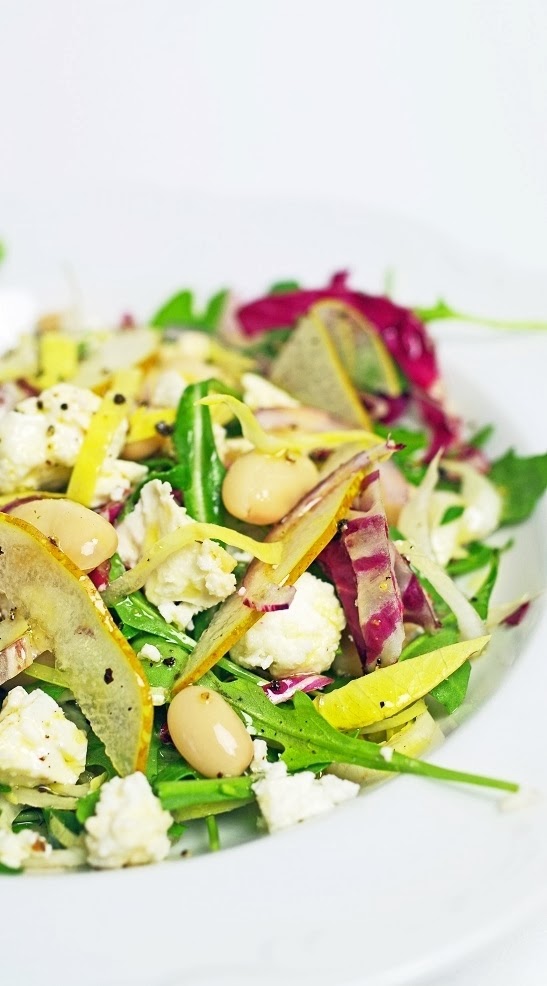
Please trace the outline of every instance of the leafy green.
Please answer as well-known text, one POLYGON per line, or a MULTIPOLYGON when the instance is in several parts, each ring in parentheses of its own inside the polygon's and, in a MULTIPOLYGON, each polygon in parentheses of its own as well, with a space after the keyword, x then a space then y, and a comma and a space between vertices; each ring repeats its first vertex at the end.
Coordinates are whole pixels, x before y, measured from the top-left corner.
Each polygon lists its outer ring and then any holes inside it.
POLYGON ((8 793, 11 791, 11 787, 8 785, 4 783, 0 783, 0 794, 3 794, 8 793))
POLYGON ((519 458, 511 448, 504 456, 492 464, 488 477, 497 488, 502 498, 502 524, 516 524, 528 519, 547 487, 547 454, 519 458))
POLYGON ((266 359, 274 359, 278 354, 285 343, 289 338, 292 332, 292 326, 276 328, 265 332, 256 341, 245 347, 245 353, 252 357, 263 357, 266 359))
POLYGON ((226 389, 219 381, 209 380, 191 384, 185 390, 178 405, 173 436, 173 442, 182 471, 181 484, 186 509, 191 517, 200 522, 221 524, 224 512, 221 490, 226 471, 217 452, 212 426, 210 408, 196 402, 212 393, 222 393, 226 389))
POLYGON ((94 732, 90 729, 87 735, 88 744, 87 748, 86 767, 98 767, 107 773, 109 778, 115 776, 116 772, 106 752, 104 745, 94 732))
POLYGON ((476 323, 478 325, 504 330, 528 331, 532 330, 547 330, 547 322, 531 320, 519 320, 492 318, 467 314, 452 308, 444 299, 439 299, 432 307, 420 307, 414 308, 414 312, 423 323, 427 324, 427 322, 451 319, 460 321, 476 323))
POLYGON ((140 634, 131 640, 131 644, 138 655, 146 644, 154 646, 159 650, 162 659, 157 662, 153 662, 146 658, 140 659, 148 681, 151 687, 159 687, 171 690, 177 677, 179 677, 188 658, 189 648, 171 642, 151 634, 140 634))
POLYGON ((454 577, 467 574, 476 571, 489 565, 497 549, 481 542, 471 542, 465 547, 468 553, 466 557, 459 559, 454 559, 450 561, 447 567, 447 571, 450 576, 454 577))
POLYGON ((206 823, 208 835, 209 847, 210 851, 219 851, 221 847, 220 842, 220 838, 217 819, 213 814, 206 817, 206 823))
POLYGON ((203 310, 199 312, 196 308, 193 292, 189 290, 183 290, 172 297, 158 310, 149 323, 154 327, 167 328, 173 327, 182 328, 190 328, 212 333, 217 331, 228 302, 229 290, 222 290, 213 295, 207 302, 203 310))
POLYGON ((203 817, 210 813, 210 808, 232 802, 238 805, 254 800, 252 786, 258 778, 254 776, 242 776, 233 778, 184 780, 180 781, 162 781, 155 785, 156 792, 164 808, 171 811, 176 811, 179 819, 186 813, 189 817, 203 817))
POLYGON ((266 294, 273 295, 291 293, 300 290, 300 285, 298 281, 288 279, 290 280, 276 282, 270 286, 266 294))
MULTIPOLYGON (((467 661, 446 679, 433 688, 430 693, 446 710, 450 714, 456 710, 463 702, 466 696, 471 669, 471 662, 467 661)), ((425 633, 417 637, 403 649, 400 660, 406 660, 458 642, 460 638, 459 632, 455 626, 445 626, 435 633, 431 634, 425 633)))
POLYGON ((233 682, 217 682, 216 687, 220 694, 237 710, 251 718, 255 733, 282 749, 282 758, 292 771, 334 762, 349 763, 369 768, 394 772, 408 773, 499 788, 505 790, 517 790, 518 786, 510 782, 451 771, 395 752, 391 760, 385 760, 378 744, 343 734, 330 725, 317 711, 311 699, 301 692, 296 693, 290 708, 287 703, 282 706, 274 706, 259 687, 241 679, 233 682))
POLYGON ((93 815, 101 793, 100 787, 97 791, 92 792, 79 800, 75 813, 78 821, 82 826, 84 825, 86 820, 93 815))
POLYGON ((15 876, 23 873, 23 868, 15 868, 9 867, 2 863, 0 863, 0 874, 5 875, 15 876))
POLYGON ((487 620, 490 599, 498 576, 500 556, 500 550, 493 549, 492 556, 489 565, 489 571, 484 581, 476 594, 470 601, 478 613, 482 620, 487 620))
POLYGON ((453 505, 448 507, 443 516, 441 520, 441 525, 445 525, 461 517, 464 512, 465 508, 460 505, 453 505))
MULTIPOLYGON (((139 589, 118 603, 113 608, 122 623, 123 631, 128 627, 138 631, 156 636, 190 650, 196 644, 191 638, 165 621, 157 609, 149 602, 139 589)), ((112 581, 124 574, 125 569, 119 557, 114 555, 111 561, 110 577, 112 581)), ((132 639, 136 634, 126 634, 128 639, 132 639)))
POLYGON ((447 678, 436 686, 430 693, 446 710, 451 715, 464 701, 467 693, 471 670, 471 664, 468 659, 454 672, 447 678))
POLYGON ((484 426, 476 432, 468 439, 467 444, 478 449, 483 448, 491 437, 495 430, 493 424, 489 424, 484 426))

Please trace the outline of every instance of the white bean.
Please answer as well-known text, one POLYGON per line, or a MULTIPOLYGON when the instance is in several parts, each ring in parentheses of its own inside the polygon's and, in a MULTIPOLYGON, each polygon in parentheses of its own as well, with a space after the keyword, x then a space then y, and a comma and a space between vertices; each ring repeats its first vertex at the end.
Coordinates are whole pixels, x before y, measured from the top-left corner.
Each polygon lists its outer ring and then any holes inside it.
POLYGON ((269 455, 252 450, 242 455, 233 462, 225 477, 222 490, 223 501, 227 509, 233 516, 252 524, 272 524, 282 519, 308 491, 315 486, 318 480, 318 472, 314 463, 307 456, 292 452, 282 455, 269 455))
POLYGON ((24 520, 50 539, 84 572, 90 571, 112 556, 117 549, 118 537, 114 527, 102 516, 74 501, 62 498, 51 498, 43 497, 19 504, 10 511, 10 515, 24 520))
POLYGON ((253 757, 252 741, 242 722, 228 703, 216 692, 201 686, 188 686, 175 695, 168 709, 167 722, 170 735, 175 746, 188 763, 206 777, 240 776, 249 765, 253 757))

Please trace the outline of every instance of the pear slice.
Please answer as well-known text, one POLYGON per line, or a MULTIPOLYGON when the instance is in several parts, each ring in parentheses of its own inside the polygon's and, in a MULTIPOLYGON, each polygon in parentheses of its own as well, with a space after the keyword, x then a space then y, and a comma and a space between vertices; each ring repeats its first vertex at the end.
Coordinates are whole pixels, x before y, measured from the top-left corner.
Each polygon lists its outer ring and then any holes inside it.
POLYGON ((115 625, 99 594, 88 577, 69 560, 57 547, 26 521, 0 513, 0 593, 5 594, 18 619, 23 620, 54 654, 56 668, 65 674, 67 684, 98 737, 102 740, 116 770, 122 775, 145 769, 152 726, 153 711, 149 687, 136 655, 115 625))
MULTIPOLYGON (((132 367, 147 368, 156 358, 159 339, 156 331, 145 326, 125 331, 121 330, 105 333, 103 338, 92 352, 79 363, 77 371, 70 381, 73 385, 91 389, 102 395, 110 386, 118 371, 132 367)), ((95 333, 95 338, 99 338, 99 333, 95 333)))

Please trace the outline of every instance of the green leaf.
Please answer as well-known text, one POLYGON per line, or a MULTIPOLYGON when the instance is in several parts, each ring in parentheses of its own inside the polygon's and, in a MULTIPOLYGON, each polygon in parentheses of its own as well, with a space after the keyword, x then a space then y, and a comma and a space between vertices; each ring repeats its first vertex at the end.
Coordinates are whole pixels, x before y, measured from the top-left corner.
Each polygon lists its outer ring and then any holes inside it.
POLYGON ((492 424, 488 424, 480 429, 472 436, 468 439, 467 444, 477 449, 483 448, 493 434, 495 429, 492 424))
POLYGON ((251 718, 254 732, 276 746, 283 748, 281 756, 290 770, 299 770, 335 762, 348 763, 390 772, 408 773, 493 787, 505 790, 518 790, 518 784, 445 769, 395 752, 391 760, 385 760, 378 744, 343 734, 333 727, 321 716, 308 696, 299 692, 294 696, 292 708, 273 705, 258 686, 243 680, 228 683, 218 681, 215 687, 230 703, 236 710, 251 718))
POLYGON ((23 868, 15 868, 9 867, 2 863, 0 863, 0 875, 13 876, 19 875, 23 873, 23 868))
POLYGON ((294 280, 278 281, 271 285, 266 294, 273 295, 284 294, 298 291, 300 287, 299 283, 294 280))
POLYGON ((107 773, 109 778, 115 776, 116 772, 111 761, 106 753, 104 745, 94 732, 90 729, 87 736, 88 742, 86 761, 86 767, 98 767, 107 773))
POLYGON ((191 384, 185 390, 178 405, 173 436, 173 441, 182 471, 181 487, 183 492, 185 505, 189 515, 198 522, 222 524, 224 509, 221 492, 222 484, 226 471, 217 452, 212 426, 210 408, 196 402, 212 393, 222 393, 226 389, 219 381, 209 380, 191 384))
POLYGON ((257 780, 257 776, 244 776, 232 778, 187 780, 171 782, 161 782, 156 785, 156 791, 164 809, 171 811, 176 811, 179 820, 185 812, 189 817, 199 817, 194 811, 202 811, 202 817, 208 814, 211 807, 233 803, 239 805, 254 800, 252 786, 257 780))
POLYGON ((468 659, 454 672, 446 679, 434 688, 430 694, 451 714, 462 704, 466 697, 471 670, 471 664, 468 659))
POLYGON ((0 783, 0 794, 3 794, 8 793, 11 791, 11 787, 8 785, 4 783, 0 783))
POLYGON ((220 838, 217 819, 213 814, 206 817, 206 823, 208 835, 209 847, 210 851, 219 851, 221 847, 220 842, 220 838))
POLYGON ((443 516, 441 520, 441 525, 445 525, 461 517, 464 512, 465 508, 460 505, 453 505, 448 507, 443 516))
POLYGON ((443 628, 432 634, 425 633, 417 637, 404 647, 399 659, 401 661, 422 655, 447 646, 457 643, 460 638, 459 630, 455 627, 443 627, 443 628))
MULTIPOLYGON (((127 628, 156 636, 190 650, 195 646, 195 641, 187 635, 166 622, 157 609, 149 602, 141 591, 138 590, 112 607, 122 623, 122 629, 127 628)), ((113 581, 121 576, 126 571, 118 555, 114 555, 111 561, 110 580, 113 581)), ((133 639, 135 633, 126 634, 127 639, 133 639)))
POLYGON ((461 559, 454 559, 450 561, 447 567, 448 574, 453 577, 468 574, 485 567, 491 563, 493 556, 497 550, 481 542, 471 542, 465 547, 468 553, 466 557, 461 559))
POLYGON ((285 326, 266 331, 253 343, 245 347, 245 353, 252 357, 263 357, 266 359, 274 359, 278 354, 285 343, 289 338, 292 332, 292 326, 285 326))
POLYGON ((92 792, 79 800, 75 813, 78 821, 82 826, 86 823, 84 822, 95 813, 95 809, 101 793, 100 787, 97 791, 92 792))
MULTIPOLYGON (((150 469, 147 475, 137 486, 130 495, 125 502, 124 507, 120 514, 120 520, 122 520, 132 511, 140 496, 142 490, 145 485, 150 482, 157 479, 163 482, 168 482, 171 486, 173 490, 181 490, 185 471, 182 466, 175 464, 170 460, 168 467, 154 470, 150 469)), ((146 461, 141 464, 146 465, 146 461)))
POLYGON ((499 550, 494 549, 493 552, 488 573, 478 592, 470 601, 483 621, 487 619, 490 599, 498 576, 500 555, 499 550))
POLYGON ((492 464, 488 477, 497 488, 501 496, 503 505, 501 523, 506 524, 516 524, 528 519, 547 487, 547 454, 519 458, 511 448, 504 456, 492 464))
POLYGON ((479 325, 496 329, 515 331, 542 331, 547 329, 547 321, 502 319, 471 315, 454 309, 443 299, 439 299, 432 307, 414 308, 414 312, 421 321, 426 324, 432 321, 452 319, 465 322, 471 322, 479 325))
POLYGON ((196 310, 193 292, 187 290, 183 290, 168 300, 156 313, 151 320, 150 324, 156 327, 167 328, 171 327, 196 329, 207 332, 214 333, 218 328, 227 305, 229 297, 229 290, 221 290, 211 297, 202 311, 196 310))
POLYGON ((155 663, 144 657, 140 658, 148 681, 151 687, 161 687, 170 692, 176 679, 180 676, 187 660, 190 649, 166 640, 158 636, 150 634, 140 634, 131 640, 134 649, 139 656, 142 649, 146 644, 151 645, 158 649, 162 659, 155 663))

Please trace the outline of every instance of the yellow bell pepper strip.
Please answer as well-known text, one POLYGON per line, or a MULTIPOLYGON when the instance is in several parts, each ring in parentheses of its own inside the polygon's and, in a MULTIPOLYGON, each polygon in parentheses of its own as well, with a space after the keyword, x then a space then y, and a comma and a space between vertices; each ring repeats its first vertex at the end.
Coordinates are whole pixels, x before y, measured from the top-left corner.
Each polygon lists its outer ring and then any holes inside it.
POLYGON ((223 404, 231 410, 241 423, 243 436, 255 446, 256 450, 268 454, 275 454, 290 451, 308 452, 317 449, 331 449, 347 443, 359 444, 363 448, 370 448, 382 443, 383 439, 371 432, 359 429, 308 433, 298 430, 291 430, 281 434, 272 435, 264 430, 249 407, 233 396, 222 394, 212 394, 201 399, 198 403, 213 407, 223 404))
POLYGON ((165 426, 168 431, 174 423, 176 414, 175 410, 171 408, 151 408, 142 406, 136 408, 131 414, 129 420, 129 431, 126 440, 127 444, 134 442, 141 441, 156 437, 161 433, 156 426, 165 426))
POLYGON ((283 557, 276 567, 257 561, 252 562, 244 578, 243 595, 240 590, 227 599, 217 612, 195 647, 181 677, 175 687, 175 691, 202 677, 261 616, 277 593, 282 597, 282 603, 286 606, 290 596, 288 591, 335 534, 338 522, 345 517, 366 473, 370 468, 373 454, 361 451, 315 487, 283 520, 270 531, 267 541, 284 541, 283 557))
POLYGON ((117 430, 128 414, 128 406, 124 397, 115 393, 111 393, 104 397, 98 409, 92 417, 67 488, 67 497, 88 507, 92 505, 94 494, 101 469, 110 449, 117 430))
POLYGON ((456 670, 470 657, 480 654, 490 639, 489 634, 473 640, 465 640, 390 666, 376 670, 371 674, 355 679, 336 691, 318 696, 314 701, 317 710, 335 727, 343 730, 362 729, 389 717, 424 696, 456 670))
POLYGON ((280 541, 270 542, 259 542, 248 536, 220 525, 195 522, 186 525, 166 535, 154 543, 142 559, 132 568, 110 584, 102 593, 103 600, 107 606, 114 606, 127 596, 142 587, 152 572, 173 554, 192 542, 215 539, 250 553, 262 561, 275 566, 282 560, 283 546, 280 541))
POLYGON ((71 381, 76 373, 78 365, 78 341, 76 337, 57 331, 42 333, 39 338, 39 366, 38 383, 42 389, 52 386, 61 381, 71 381))
POLYGON ((121 393, 128 398, 136 398, 142 384, 144 376, 142 369, 135 367, 123 368, 114 373, 111 383, 111 388, 114 393, 121 393))
POLYGON ((141 663, 113 621, 93 583, 47 538, 25 521, 0 513, 0 592, 5 593, 11 605, 44 642, 43 650, 50 650, 55 656, 55 669, 65 674, 66 684, 98 737, 102 741, 115 768, 122 775, 145 769, 151 733, 153 710, 149 687, 141 663))

